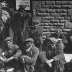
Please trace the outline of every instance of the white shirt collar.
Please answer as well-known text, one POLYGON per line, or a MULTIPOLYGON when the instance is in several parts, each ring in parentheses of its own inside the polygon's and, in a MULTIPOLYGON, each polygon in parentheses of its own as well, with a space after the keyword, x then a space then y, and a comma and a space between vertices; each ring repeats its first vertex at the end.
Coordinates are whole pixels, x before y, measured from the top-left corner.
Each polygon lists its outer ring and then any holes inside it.
POLYGON ((33 47, 31 45, 26 51, 26 52, 31 51, 29 50, 33 47))

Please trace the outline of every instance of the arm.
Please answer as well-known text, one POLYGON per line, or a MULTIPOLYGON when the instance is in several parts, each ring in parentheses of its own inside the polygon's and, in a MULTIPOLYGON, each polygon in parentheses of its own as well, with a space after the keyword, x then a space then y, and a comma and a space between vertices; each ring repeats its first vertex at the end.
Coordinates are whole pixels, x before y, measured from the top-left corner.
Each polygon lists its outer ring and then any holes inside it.
POLYGON ((20 57, 22 53, 18 46, 19 45, 15 45, 15 47, 13 51, 14 51, 14 54, 8 59, 13 59, 11 58, 15 59, 19 59, 17 58, 20 57))
POLYGON ((24 57, 25 61, 26 62, 31 63, 35 63, 39 54, 39 49, 36 49, 32 51, 33 55, 32 53, 32 57, 28 56, 24 57))
POLYGON ((17 54, 15 54, 12 56, 16 59, 21 56, 22 53, 21 50, 18 49, 16 53, 17 54))
POLYGON ((53 62, 54 61, 59 61, 63 59, 64 59, 64 54, 60 54, 60 55, 55 56, 51 59, 50 60, 46 60, 46 64, 47 62, 48 64, 53 62))
POLYGON ((16 54, 15 54, 9 58, 8 57, 6 61, 8 62, 12 60, 13 59, 19 59, 17 58, 21 55, 21 51, 19 50, 17 50, 16 54))

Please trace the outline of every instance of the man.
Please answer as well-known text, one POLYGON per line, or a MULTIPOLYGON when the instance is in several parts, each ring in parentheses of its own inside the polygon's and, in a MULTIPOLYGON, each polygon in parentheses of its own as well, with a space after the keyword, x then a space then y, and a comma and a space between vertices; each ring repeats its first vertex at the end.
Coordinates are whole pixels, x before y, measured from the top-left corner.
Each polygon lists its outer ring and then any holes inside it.
POLYGON ((6 1, 5 1, 1 2, 1 4, 2 8, 1 6, 1 11, 0 16, 1 14, 0 19, 0 40, 1 44, 0 42, 2 49, 4 46, 4 40, 8 35, 9 37, 9 22, 10 16, 9 9, 8 5, 6 1))
POLYGON ((16 71, 20 69, 20 63, 19 58, 21 55, 22 54, 20 48, 19 50, 19 46, 15 44, 13 44, 13 40, 9 37, 8 36, 5 40, 7 47, 6 51, 2 54, 6 57, 7 60, 5 61, 8 62, 4 65, 7 67, 11 67, 15 68, 16 71))
POLYGON ((31 38, 29 38, 25 40, 27 49, 26 48, 27 55, 23 55, 22 57, 24 65, 24 68, 25 72, 33 72, 34 70, 35 63, 38 57, 39 53, 39 49, 35 46, 34 45, 34 40, 31 38))
POLYGON ((56 32, 56 33, 58 37, 58 38, 62 39, 64 44, 67 44, 68 42, 65 36, 65 34, 63 34, 61 29, 59 28, 56 32))
MULTIPOLYGON (((47 46, 46 51, 46 58, 44 58, 45 62, 47 59, 50 59, 57 55, 61 54, 62 52, 63 54, 64 45, 62 41, 62 39, 58 38, 56 38, 52 36, 53 37, 48 38, 48 41, 46 42, 48 42, 46 46, 47 46)), ((49 70, 48 67, 47 62, 45 68, 47 72, 49 71, 54 72, 52 71, 57 72, 59 71, 60 72, 64 71, 63 70, 62 64, 58 61, 53 63, 54 66, 49 70), (61 71, 61 69, 62 69, 62 70, 61 71)), ((50 68, 52 66, 50 62, 49 64, 50 68)))
POLYGON ((47 64, 50 64, 54 61, 61 61, 62 64, 67 64, 65 63, 71 62, 72 58, 72 54, 68 54, 65 53, 55 56, 51 59, 46 61, 47 64))
POLYGON ((41 27, 39 26, 41 21, 41 18, 39 17, 33 17, 33 21, 34 29, 31 29, 31 33, 30 34, 31 38, 33 38, 35 42, 34 42, 37 47, 38 47, 40 51, 42 51, 43 39, 43 31, 41 27))

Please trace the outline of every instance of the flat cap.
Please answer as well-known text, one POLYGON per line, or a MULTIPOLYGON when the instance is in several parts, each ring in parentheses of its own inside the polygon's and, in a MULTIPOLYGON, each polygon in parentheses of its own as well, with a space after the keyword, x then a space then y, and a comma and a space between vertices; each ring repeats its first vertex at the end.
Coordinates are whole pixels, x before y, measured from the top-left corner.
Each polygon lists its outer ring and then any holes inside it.
POLYGON ((54 43, 55 43, 63 39, 57 38, 59 39, 57 39, 53 37, 50 37, 52 38, 48 38, 54 43))
POLYGON ((7 41, 12 41, 12 38, 10 37, 8 37, 4 40, 7 41))
POLYGON ((52 37, 48 39, 50 39, 53 43, 56 43, 58 40, 56 38, 52 37))
POLYGON ((35 41, 31 38, 28 38, 24 41, 27 42, 33 42, 35 41))

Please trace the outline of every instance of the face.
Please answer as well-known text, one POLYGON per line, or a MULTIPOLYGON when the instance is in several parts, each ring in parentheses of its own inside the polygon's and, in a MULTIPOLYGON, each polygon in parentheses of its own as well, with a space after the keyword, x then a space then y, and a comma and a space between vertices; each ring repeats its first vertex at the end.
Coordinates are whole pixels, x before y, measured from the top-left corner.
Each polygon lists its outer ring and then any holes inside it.
POLYGON ((11 48, 13 43, 11 41, 7 41, 7 45, 10 49, 11 48))
POLYGON ((49 44, 52 48, 54 48, 56 43, 54 41, 50 41, 49 44))
POLYGON ((25 45, 28 47, 30 47, 32 44, 33 43, 29 42, 25 45))
POLYGON ((39 22, 34 22, 32 23, 36 26, 35 27, 39 26, 39 22))

